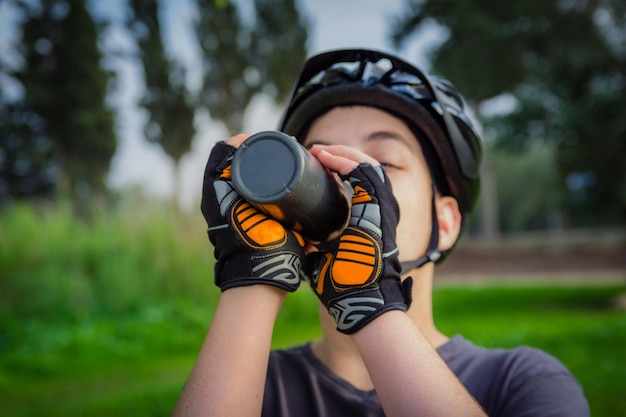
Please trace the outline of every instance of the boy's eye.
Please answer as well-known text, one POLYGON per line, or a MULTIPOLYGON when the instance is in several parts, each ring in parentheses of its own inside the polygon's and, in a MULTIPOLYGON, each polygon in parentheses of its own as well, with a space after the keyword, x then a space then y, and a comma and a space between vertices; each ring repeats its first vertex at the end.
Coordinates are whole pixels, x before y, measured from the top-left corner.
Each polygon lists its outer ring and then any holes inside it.
POLYGON ((395 168, 399 168, 397 166, 393 164, 388 162, 380 161, 380 165, 385 169, 395 168))

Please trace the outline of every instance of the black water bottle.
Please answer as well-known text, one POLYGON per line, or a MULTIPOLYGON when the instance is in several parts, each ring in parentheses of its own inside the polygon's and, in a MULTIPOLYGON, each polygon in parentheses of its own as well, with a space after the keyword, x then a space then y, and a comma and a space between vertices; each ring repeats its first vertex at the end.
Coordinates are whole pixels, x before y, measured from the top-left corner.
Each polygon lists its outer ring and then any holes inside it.
POLYGON ((322 166, 320 162, 293 138, 284 133, 276 131, 264 131, 250 137, 242 143, 235 153, 232 165, 232 177, 234 186, 240 195, 260 210, 277 220, 287 227, 299 232, 310 242, 324 242, 339 235, 347 223, 350 207, 348 192, 345 185, 322 166))

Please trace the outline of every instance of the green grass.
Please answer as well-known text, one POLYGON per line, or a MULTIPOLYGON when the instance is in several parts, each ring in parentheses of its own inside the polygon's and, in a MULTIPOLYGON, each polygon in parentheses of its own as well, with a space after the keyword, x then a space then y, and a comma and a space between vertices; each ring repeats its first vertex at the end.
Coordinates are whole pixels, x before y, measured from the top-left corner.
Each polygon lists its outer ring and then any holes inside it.
MULTIPOLYGON (((0 402, 4 415, 15 417, 38 416, 169 416, 193 363, 211 318, 219 292, 213 285, 210 251, 201 218, 177 219, 155 206, 137 216, 134 212, 96 213, 89 222, 77 222, 66 208, 40 211, 23 205, 0 212, 0 402)), ((577 286, 502 286, 491 284, 480 287, 470 286, 437 287, 434 296, 437 324, 448 336, 459 333, 478 344, 490 347, 511 347, 523 344, 541 348, 559 358, 579 379, 589 399, 594 417, 622 415, 626 412, 626 363, 623 352, 626 345, 626 313, 615 308, 614 299, 626 292, 626 284, 577 286)), ((276 326, 273 347, 283 347, 320 337, 315 296, 305 287, 288 297, 276 326)))
MULTIPOLYGON (((95 317, 74 323, 12 322, 9 332, 16 340, 11 349, 5 349, 0 359, 0 401, 7 416, 58 416, 77 415, 100 416, 152 416, 169 415, 191 368, 209 322, 213 306, 189 302, 177 302, 150 307, 128 315, 95 317)), ((511 347, 523 344, 541 348, 559 358, 581 382, 590 401, 594 416, 615 416, 626 410, 626 399, 623 395, 626 372, 623 350, 626 345, 626 314, 612 308, 612 299, 626 291, 626 285, 590 287, 454 287, 435 290, 435 300, 441 329, 451 335, 459 333, 479 344, 492 347, 511 347)), ((275 347, 299 343, 318 337, 320 333, 315 321, 315 302, 306 290, 291 294, 277 324, 274 342, 275 347)))
POLYGON ((626 285, 589 287, 585 286, 563 286, 547 287, 543 285, 532 287, 523 286, 519 287, 449 288, 435 292, 435 308, 438 313, 440 329, 449 334, 460 332, 475 342, 488 347, 512 347, 520 345, 528 345, 542 349, 560 359, 576 377, 584 388, 594 416, 608 416, 623 415, 626 411, 626 361, 623 356, 626 345, 626 312, 616 309, 616 298, 626 294, 626 285))

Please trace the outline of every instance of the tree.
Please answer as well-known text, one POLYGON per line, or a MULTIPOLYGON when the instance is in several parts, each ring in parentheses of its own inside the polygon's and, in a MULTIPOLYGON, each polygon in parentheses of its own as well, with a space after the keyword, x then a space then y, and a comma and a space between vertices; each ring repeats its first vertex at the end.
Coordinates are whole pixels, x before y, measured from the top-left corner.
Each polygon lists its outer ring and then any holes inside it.
POLYGON ((222 121, 231 132, 238 132, 242 130, 244 112, 255 94, 263 91, 277 100, 283 100, 289 92, 290 84, 306 54, 306 32, 293 0, 285 0, 278 6, 275 1, 259 0, 255 1, 256 18, 251 22, 242 20, 235 2, 208 0, 198 0, 197 5, 199 18, 195 26, 203 67, 203 84, 198 98, 191 97, 185 86, 185 75, 183 67, 167 56, 163 43, 159 12, 159 2, 148 0, 130 0, 132 16, 128 20, 127 25, 137 42, 138 54, 144 74, 146 89, 140 104, 147 111, 148 119, 144 131, 148 141, 159 144, 174 161, 177 176, 181 159, 190 148, 195 132, 193 121, 195 112, 200 105, 205 106, 215 120, 222 121))
POLYGON ((194 117, 196 108, 195 101, 190 95, 185 85, 185 69, 175 61, 167 57, 163 44, 161 29, 158 12, 159 3, 153 0, 131 0, 132 17, 128 20, 128 25, 138 44, 138 52, 143 69, 146 88, 140 105, 148 112, 148 121, 144 130, 148 142, 159 144, 162 148, 174 161, 176 179, 175 184, 179 185, 180 167, 180 162, 182 158, 189 150, 196 131, 194 125, 194 117))
MULTIPOLYGON (((9 74, 21 84, 24 92, 20 103, 10 106, 14 120, 7 126, 11 131, 12 143, 24 153, 23 159, 35 163, 39 157, 51 158, 54 162, 48 161, 43 164, 52 164, 59 169, 54 181, 78 203, 91 196, 102 196, 106 193, 105 177, 117 143, 112 112, 105 103, 111 75, 100 67, 101 54, 98 48, 98 35, 96 26, 83 0, 51 0, 39 4, 23 1, 15 2, 22 15, 22 37, 19 51, 23 62, 9 74), (47 151, 37 153, 38 147, 47 151)), ((50 181, 42 178, 40 182, 50 181)))
POLYGON ((446 29, 447 37, 430 55, 434 70, 452 79, 462 92, 478 105, 488 99, 505 94, 513 96, 516 101, 515 109, 507 114, 483 119, 486 133, 501 146, 522 150, 539 140, 554 144, 559 189, 554 192, 562 198, 561 209, 564 213, 566 225, 579 226, 624 224, 626 220, 626 171, 619 155, 626 155, 626 97, 623 93, 626 81, 626 4, 618 0, 596 0, 584 2, 565 2, 557 0, 538 2, 515 0, 508 2, 495 2, 488 0, 457 2, 450 0, 408 0, 405 11, 394 20, 392 38, 396 46, 402 45, 414 33, 433 20, 446 29))
POLYGON ((43 125, 37 115, 23 103, 0 102, 0 207, 15 199, 50 197, 54 190, 54 175, 56 168, 53 158, 51 157, 52 143, 44 134, 42 130, 43 125))
POLYGON ((214 119, 222 121, 231 133, 239 133, 242 129, 244 112, 253 97, 260 92, 268 93, 277 101, 283 100, 288 93, 289 87, 306 55, 307 28, 296 7, 294 0, 283 0, 279 2, 266 0, 255 0, 256 17, 254 22, 245 22, 241 17, 235 1, 197 0, 199 19, 195 29, 202 54, 203 72, 203 84, 200 95, 201 103, 205 105, 214 119))
POLYGON ((278 8, 275 0, 255 0, 255 6, 257 19, 252 44, 252 63, 259 72, 266 93, 270 94, 279 104, 287 98, 299 70, 307 55, 306 45, 308 36, 307 31, 307 23, 299 13, 294 0, 283 0, 278 8))

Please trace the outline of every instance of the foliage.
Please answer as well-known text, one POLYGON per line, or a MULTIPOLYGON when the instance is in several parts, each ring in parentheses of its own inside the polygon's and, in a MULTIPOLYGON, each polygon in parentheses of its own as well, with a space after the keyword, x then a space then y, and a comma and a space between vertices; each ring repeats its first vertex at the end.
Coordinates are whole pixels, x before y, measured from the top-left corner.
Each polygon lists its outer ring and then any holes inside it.
POLYGON ((211 299, 212 259, 203 219, 195 218, 186 220, 173 215, 169 210, 144 201, 119 212, 93 211, 89 221, 77 221, 65 204, 37 209, 30 206, 13 204, 0 213, 0 314, 25 318, 80 318, 87 314, 117 314, 131 311, 138 306, 159 300, 169 300, 183 297, 198 300, 211 299))
POLYGON ((490 155, 494 173, 497 179, 498 211, 506 214, 500 217, 500 224, 501 230, 504 234, 532 230, 556 230, 560 228, 561 222, 559 209, 560 197, 555 191, 557 187, 556 171, 554 165, 554 146, 539 142, 530 145, 526 151, 521 153, 505 149, 495 149, 490 155))
POLYGON ((203 85, 201 93, 201 101, 208 109, 212 117, 223 122, 231 132, 235 133, 239 131, 242 124, 243 111, 259 87, 260 79, 251 75, 245 76, 247 71, 255 76, 254 69, 250 68, 248 62, 251 38, 251 34, 240 19, 235 2, 229 2, 224 6, 217 6, 213 0, 198 0, 198 6, 199 21, 196 26, 197 36, 202 53, 203 73, 203 85))
MULTIPOLYGON (((21 35, 14 48, 20 61, 0 64, 0 76, 15 82, 22 94, 17 101, 0 93, 0 203, 12 198, 41 194, 49 195, 55 187, 80 203, 106 193, 104 178, 117 145, 114 129, 114 115, 105 102, 112 75, 101 67, 102 58, 98 45, 98 30, 112 22, 97 25, 86 7, 86 0, 58 0, 39 2, 12 0, 10 6, 19 10, 21 35)), ((240 17, 236 2, 205 0, 197 1, 197 19, 194 27, 198 38, 203 77, 199 100, 187 91, 184 66, 168 56, 163 46, 159 8, 162 2, 131 0, 127 3, 131 12, 127 24, 138 45, 137 52, 145 77, 146 90, 140 103, 149 116, 144 133, 149 141, 158 143, 173 160, 177 168, 183 155, 188 152, 195 133, 194 116, 200 103, 208 109, 214 120, 223 121, 232 132, 241 132, 244 111, 254 95, 263 92, 280 102, 287 95, 290 84, 306 54, 307 29, 294 0, 284 0, 279 3, 262 0, 254 1, 256 15, 245 20, 240 17)), ((118 53, 117 58, 131 59, 135 57, 118 53)))
POLYGON ((284 0, 278 8, 275 0, 255 0, 256 20, 252 43, 252 62, 255 68, 259 71, 261 80, 265 80, 262 87, 263 91, 270 94, 279 103, 285 100, 290 92, 293 83, 299 70, 307 55, 307 36, 308 23, 300 14, 295 0, 284 0))
POLYGON ((284 0, 280 3, 264 0, 254 0, 256 15, 254 22, 247 22, 241 17, 236 2, 217 2, 213 0, 197 0, 199 19, 195 29, 202 53, 203 77, 203 84, 200 95, 201 101, 208 109, 212 117, 223 122, 231 133, 241 132, 244 112, 251 99, 261 91, 272 94, 276 101, 284 99, 288 93, 289 87, 306 55, 307 28, 296 7, 294 0, 284 0))
POLYGON ((444 1, 409 0, 404 12, 396 18, 392 37, 397 45, 401 45, 409 36, 433 21, 444 27, 447 33, 440 46, 431 53, 434 69, 452 79, 466 96, 479 103, 496 96, 507 94, 515 98, 516 105, 512 112, 484 120, 488 137, 509 148, 523 149, 538 140, 555 144, 555 164, 566 226, 616 225, 626 223, 626 172, 618 155, 626 154, 626 100, 623 93, 626 82, 626 12, 623 2, 616 0, 599 0, 587 2, 565 2, 557 0, 538 2, 515 1, 504 3, 480 0, 462 2, 444 1))
POLYGON ((12 200, 27 197, 41 197, 48 196, 53 193, 54 189, 56 166, 53 159, 52 141, 43 134, 41 120, 26 103, 4 103, 0 101, 0 206, 7 204, 12 200))
POLYGON ((144 130, 147 140, 154 143, 158 143, 162 148, 174 161, 176 174, 178 173, 181 158, 189 151, 195 133, 194 118, 196 105, 195 100, 191 98, 185 85, 185 72, 183 67, 175 61, 167 57, 164 49, 158 11, 160 2, 149 0, 130 0, 132 15, 128 22, 131 31, 138 44, 138 53, 143 70, 146 87, 141 104, 148 113, 149 119, 144 130))
MULTIPOLYGON (((21 13, 22 38, 19 47, 21 63, 10 70, 10 75, 22 85, 23 93, 17 104, 7 106, 4 111, 8 111, 10 138, 3 140, 2 147, 8 155, 15 149, 19 149, 18 162, 13 163, 13 175, 19 177, 30 176, 33 180, 26 179, 10 186, 8 190, 15 190, 15 196, 29 193, 27 189, 20 189, 20 184, 27 185, 34 181, 43 185, 51 180, 53 172, 48 169, 51 165, 58 169, 56 184, 64 188, 75 199, 80 201, 89 196, 105 194, 104 178, 116 148, 116 139, 113 129, 113 115, 105 102, 111 75, 100 67, 101 54, 98 48, 98 35, 96 25, 86 8, 84 0, 53 0, 39 4, 25 1, 16 2, 21 13), (27 172, 20 173, 20 166, 28 166, 27 172)), ((4 181, 11 181, 11 177, 5 177, 4 181)))

